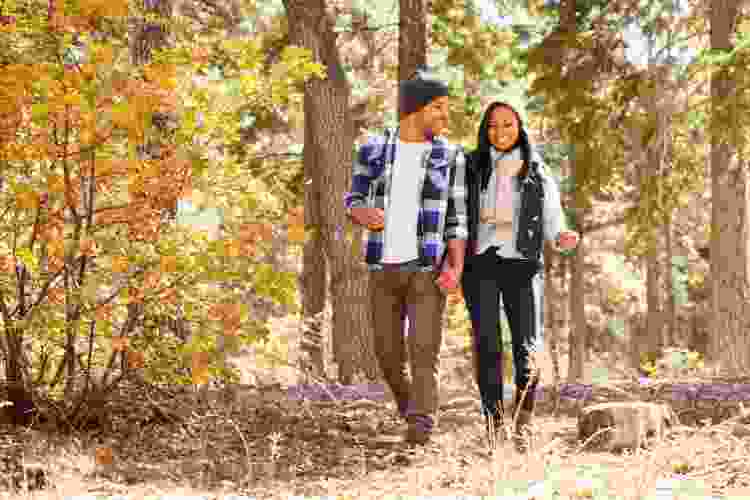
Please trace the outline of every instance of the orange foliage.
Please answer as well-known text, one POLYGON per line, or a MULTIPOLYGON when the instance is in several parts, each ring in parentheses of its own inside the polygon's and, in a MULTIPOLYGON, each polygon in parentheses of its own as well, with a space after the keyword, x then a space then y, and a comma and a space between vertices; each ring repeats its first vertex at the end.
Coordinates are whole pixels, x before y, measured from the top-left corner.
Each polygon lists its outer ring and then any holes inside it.
POLYGON ((116 273, 124 273, 128 271, 129 264, 127 256, 113 256, 112 259, 112 271, 116 273))
POLYGON ((172 273, 176 271, 177 267, 177 260, 176 256, 171 255, 167 256, 160 256, 160 271, 163 273, 172 273))
POLYGON ((157 271, 150 271, 145 274, 144 279, 144 283, 143 285, 145 289, 156 290, 159 286, 161 279, 161 274, 157 271))
POLYGON ((95 315, 96 319, 100 321, 106 321, 110 319, 112 315, 113 304, 109 301, 108 303, 100 305, 96 308, 95 315))
POLYGON ((143 352, 137 351, 129 351, 127 357, 128 367, 131 369, 142 369, 145 365, 145 356, 143 352))
POLYGON ((2 255, 0 258, 0 273, 6 274, 10 274, 15 272, 15 258, 10 255, 2 255))
POLYGON ((208 367, 209 363, 209 355, 205 352, 196 352, 192 354, 191 372, 193 383, 197 385, 207 384, 209 373, 208 367))
POLYGON ((113 336, 111 339, 113 351, 127 351, 129 346, 129 338, 121 336, 113 336))
POLYGON ((95 451, 95 461, 97 465, 104 466, 111 465, 113 462, 113 453, 112 448, 108 447, 98 447, 95 451))
POLYGON ((65 301, 65 289, 61 287, 56 286, 48 288, 47 295, 50 303, 57 305, 62 305, 65 301))
POLYGON ((97 255, 99 251, 98 245, 92 238, 86 238, 81 240, 80 244, 80 248, 81 254, 87 256, 91 257, 97 255))

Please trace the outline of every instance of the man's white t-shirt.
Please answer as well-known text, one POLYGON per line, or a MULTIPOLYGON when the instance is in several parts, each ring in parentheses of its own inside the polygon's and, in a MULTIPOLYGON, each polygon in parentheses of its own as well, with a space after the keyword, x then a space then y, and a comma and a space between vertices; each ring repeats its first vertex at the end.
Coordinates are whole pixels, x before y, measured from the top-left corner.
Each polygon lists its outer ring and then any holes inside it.
POLYGON ((399 140, 396 145, 395 159, 393 167, 390 195, 390 207, 386 207, 384 235, 383 263, 397 264, 411 261, 418 258, 417 222, 420 203, 420 187, 424 172, 422 165, 422 157, 431 150, 431 144, 427 142, 421 143, 405 143, 399 140))

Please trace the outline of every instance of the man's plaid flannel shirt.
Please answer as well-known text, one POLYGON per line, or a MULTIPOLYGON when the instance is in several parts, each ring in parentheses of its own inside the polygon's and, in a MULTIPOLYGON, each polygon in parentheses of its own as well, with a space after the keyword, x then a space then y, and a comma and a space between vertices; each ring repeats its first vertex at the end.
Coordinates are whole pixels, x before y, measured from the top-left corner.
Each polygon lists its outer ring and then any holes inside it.
MULTIPOLYGON (((459 146, 452 145, 439 136, 432 139, 432 152, 424 157, 423 166, 425 174, 420 183, 421 201, 417 216, 420 267, 422 271, 437 270, 442 262, 448 240, 466 240, 468 235, 465 175, 466 161, 463 151, 459 146), (449 165, 451 158, 455 158, 453 165, 449 165)), ((347 209, 362 207, 381 208, 387 213, 398 132, 398 128, 386 130, 385 136, 373 136, 359 148, 353 167, 352 188, 345 201, 347 209)), ((364 229, 365 261, 371 271, 382 269, 381 261, 383 252, 385 231, 370 231, 364 229)))

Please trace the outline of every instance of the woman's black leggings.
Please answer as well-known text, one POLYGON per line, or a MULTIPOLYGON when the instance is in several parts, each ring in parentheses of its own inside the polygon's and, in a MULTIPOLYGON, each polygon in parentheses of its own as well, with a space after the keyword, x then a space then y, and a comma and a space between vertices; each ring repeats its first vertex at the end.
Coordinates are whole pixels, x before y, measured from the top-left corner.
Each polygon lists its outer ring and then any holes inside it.
MULTIPOLYGON (((478 360, 477 382, 479 386, 484 415, 497 415, 502 409, 503 386, 502 351, 499 324, 500 319, 499 300, 502 292, 504 308, 511 332, 513 360, 516 390, 523 390, 529 383, 529 355, 531 348, 537 344, 539 330, 537 310, 541 305, 541 297, 537 299, 534 292, 533 279, 540 269, 536 262, 519 259, 505 259, 496 254, 497 248, 493 247, 480 255, 467 257, 462 278, 462 287, 465 301, 471 317, 475 354, 478 360)), ((534 390, 534 380, 528 390, 534 390)))

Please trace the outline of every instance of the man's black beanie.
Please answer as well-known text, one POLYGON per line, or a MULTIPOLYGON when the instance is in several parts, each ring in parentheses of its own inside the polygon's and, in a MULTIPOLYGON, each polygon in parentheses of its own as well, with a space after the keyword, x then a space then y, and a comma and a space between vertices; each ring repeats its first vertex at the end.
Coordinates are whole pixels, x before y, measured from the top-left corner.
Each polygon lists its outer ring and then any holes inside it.
POLYGON ((406 115, 418 111, 435 99, 449 95, 449 89, 446 84, 433 76, 429 74, 429 69, 421 65, 411 79, 400 82, 400 109, 406 115))

